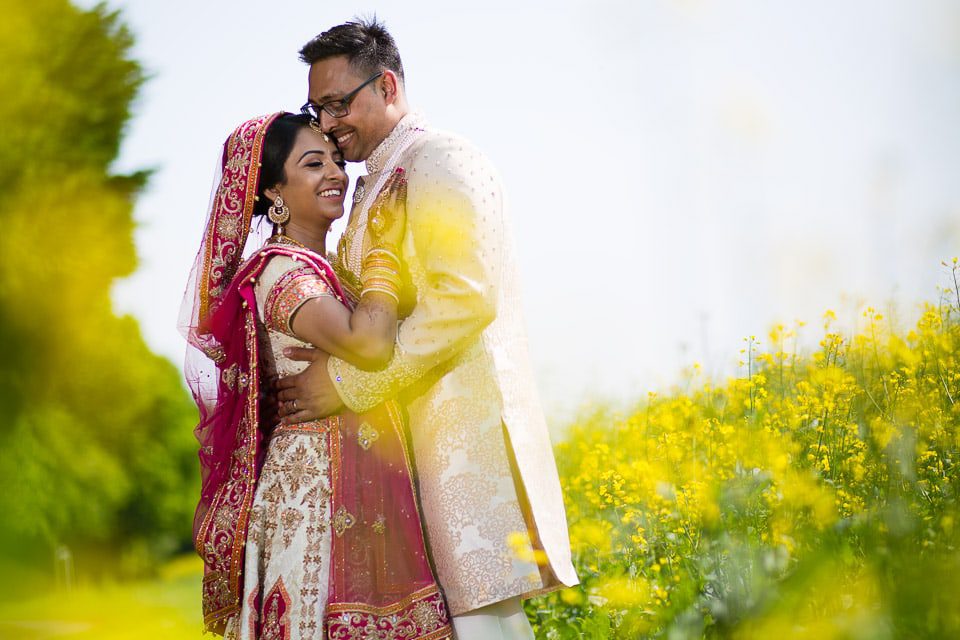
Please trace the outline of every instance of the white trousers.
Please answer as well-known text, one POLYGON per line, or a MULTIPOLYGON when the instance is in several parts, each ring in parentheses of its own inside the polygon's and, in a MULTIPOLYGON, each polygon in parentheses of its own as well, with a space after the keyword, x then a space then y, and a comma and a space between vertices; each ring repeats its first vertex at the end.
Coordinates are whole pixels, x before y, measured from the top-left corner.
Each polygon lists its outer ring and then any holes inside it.
POLYGON ((524 612, 519 597, 507 600, 483 607, 452 618, 455 640, 534 640, 535 636, 524 612))

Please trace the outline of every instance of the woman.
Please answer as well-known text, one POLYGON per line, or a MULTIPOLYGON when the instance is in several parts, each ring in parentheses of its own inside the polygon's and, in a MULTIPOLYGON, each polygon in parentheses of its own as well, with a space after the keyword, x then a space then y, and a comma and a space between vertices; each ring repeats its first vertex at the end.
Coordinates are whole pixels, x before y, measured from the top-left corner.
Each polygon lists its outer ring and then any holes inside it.
POLYGON ((365 256, 360 298, 355 312, 323 255, 329 224, 342 215, 347 180, 338 148, 303 116, 275 114, 246 121, 226 140, 220 177, 185 301, 187 338, 201 353, 188 354, 187 375, 202 415, 196 434, 201 445, 202 490, 194 525, 195 544, 205 563, 203 594, 206 629, 241 639, 392 637, 416 639, 450 638, 449 615, 427 560, 398 409, 389 402, 362 416, 345 414, 324 420, 270 427, 261 419, 260 388, 264 379, 296 373, 304 365, 284 358, 283 348, 311 344, 369 369, 383 364, 391 355, 396 332, 399 262, 394 248, 403 232, 404 179, 397 173, 380 196, 372 248, 365 256), (241 266, 241 256, 254 214, 266 215, 273 224, 274 235, 241 266))

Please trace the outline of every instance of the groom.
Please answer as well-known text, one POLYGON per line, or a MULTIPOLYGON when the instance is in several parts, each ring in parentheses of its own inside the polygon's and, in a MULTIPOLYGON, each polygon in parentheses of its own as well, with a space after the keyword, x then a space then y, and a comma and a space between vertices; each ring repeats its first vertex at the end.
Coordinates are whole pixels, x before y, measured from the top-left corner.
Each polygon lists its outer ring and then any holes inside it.
POLYGON ((336 413, 344 406, 360 414, 391 397, 398 397, 407 409, 425 525, 434 567, 452 613, 457 639, 534 638, 519 600, 578 581, 571 561, 566 519, 558 475, 528 358, 509 223, 504 213, 500 181, 489 161, 464 139, 433 129, 406 103, 403 66, 393 37, 375 20, 347 22, 322 33, 301 48, 301 59, 309 65, 309 101, 304 107, 339 144, 346 160, 366 163, 367 175, 358 181, 348 225, 338 250, 338 265, 348 281, 360 273, 370 206, 386 179, 400 166, 407 176, 407 229, 401 248, 412 311, 401 323, 394 356, 387 368, 370 374, 316 350, 299 350, 293 355, 313 362, 302 374, 281 380, 279 398, 286 421, 307 420, 336 413))

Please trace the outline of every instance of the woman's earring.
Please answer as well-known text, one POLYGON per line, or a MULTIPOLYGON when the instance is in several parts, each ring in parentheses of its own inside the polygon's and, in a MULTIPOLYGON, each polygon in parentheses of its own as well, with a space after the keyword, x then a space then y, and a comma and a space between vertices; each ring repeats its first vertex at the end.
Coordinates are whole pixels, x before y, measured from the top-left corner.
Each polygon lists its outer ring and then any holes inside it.
POLYGON ((283 227, 289 220, 290 216, 290 210, 283 201, 282 196, 278 195, 275 199, 273 205, 268 210, 268 217, 278 228, 278 234, 282 235, 284 230, 283 227))

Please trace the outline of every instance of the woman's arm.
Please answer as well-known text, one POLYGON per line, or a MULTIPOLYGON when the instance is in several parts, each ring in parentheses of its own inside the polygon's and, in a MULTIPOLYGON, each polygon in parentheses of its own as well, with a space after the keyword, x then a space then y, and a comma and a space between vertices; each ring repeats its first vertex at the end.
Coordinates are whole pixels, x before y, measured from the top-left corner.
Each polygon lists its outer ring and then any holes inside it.
POLYGON ((400 282, 399 277, 400 266, 397 249, 405 231, 406 180, 401 168, 389 178, 371 212, 369 226, 373 246, 366 254, 360 279, 363 287, 359 304, 352 312, 337 300, 328 296, 311 299, 301 306, 290 321, 290 326, 297 337, 362 369, 375 370, 384 367, 391 359, 397 332, 397 308, 400 282))
POLYGON ((397 330, 397 303, 384 293, 368 293, 362 297, 356 309, 352 312, 334 297, 326 296, 312 299, 302 305, 293 318, 290 326, 297 337, 364 370, 376 370, 386 365, 392 356, 397 330))

